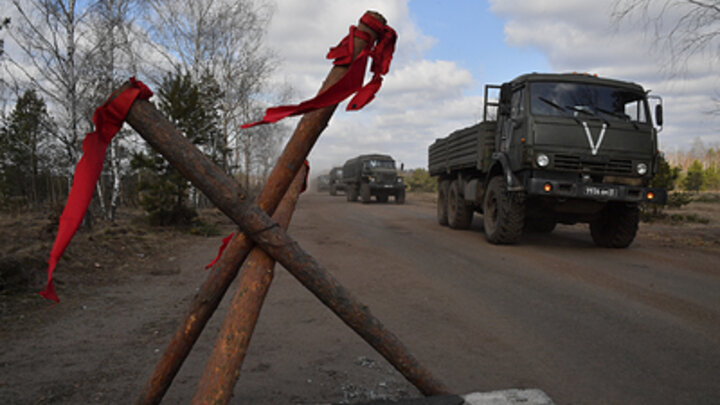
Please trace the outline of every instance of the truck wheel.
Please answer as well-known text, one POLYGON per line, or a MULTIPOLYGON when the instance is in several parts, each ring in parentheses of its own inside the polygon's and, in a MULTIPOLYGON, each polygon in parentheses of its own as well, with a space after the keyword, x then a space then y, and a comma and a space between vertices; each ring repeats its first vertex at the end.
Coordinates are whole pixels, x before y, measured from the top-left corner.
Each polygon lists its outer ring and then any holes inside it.
POLYGON ((349 186, 349 184, 346 188, 346 198, 348 202, 353 202, 357 201, 357 191, 354 186, 349 186))
POLYGON ((332 196, 336 196, 337 194, 336 188, 335 185, 331 185, 330 187, 329 194, 332 196))
POLYGON ((362 183, 360 187, 360 197, 363 204, 368 204, 371 200, 371 194, 370 185, 366 183, 362 183))
POLYGON ((404 189, 400 189, 395 195, 395 203, 398 204, 404 204, 405 202, 405 194, 406 194, 404 189))
POLYGON ((448 225, 453 229, 468 229, 472 223, 473 215, 473 210, 471 206, 465 202, 464 198, 460 193, 460 183, 456 180, 450 184, 447 196, 447 207, 448 225))
POLYGON ((602 247, 617 248, 626 248, 631 244, 635 237, 638 229, 639 217, 639 210, 637 204, 612 203, 608 203, 607 207, 603 210, 600 219, 590 222, 590 230, 592 238, 595 244, 602 247))
POLYGON ((389 195, 384 193, 380 194, 379 193, 376 197, 378 202, 383 203, 387 203, 389 198, 389 195))
POLYGON ((520 192, 509 193, 503 176, 495 176, 490 181, 485 195, 484 204, 484 212, 483 217, 485 233, 489 242, 495 244, 512 244, 517 242, 521 236, 524 224, 524 194, 520 192))
POLYGON ((438 182, 437 208, 437 220, 440 225, 444 226, 448 226, 448 207, 447 196, 449 185, 449 180, 443 180, 438 182))

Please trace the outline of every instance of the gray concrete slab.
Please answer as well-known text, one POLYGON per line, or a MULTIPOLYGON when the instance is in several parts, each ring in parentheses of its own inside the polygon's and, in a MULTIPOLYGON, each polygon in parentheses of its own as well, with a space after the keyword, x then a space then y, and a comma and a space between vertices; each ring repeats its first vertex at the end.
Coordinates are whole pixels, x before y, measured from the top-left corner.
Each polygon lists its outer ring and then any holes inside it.
POLYGON ((509 389, 487 392, 479 392, 462 395, 453 395, 437 396, 421 398, 406 399, 395 401, 385 399, 359 403, 354 405, 555 405, 551 398, 541 390, 537 389, 509 389))

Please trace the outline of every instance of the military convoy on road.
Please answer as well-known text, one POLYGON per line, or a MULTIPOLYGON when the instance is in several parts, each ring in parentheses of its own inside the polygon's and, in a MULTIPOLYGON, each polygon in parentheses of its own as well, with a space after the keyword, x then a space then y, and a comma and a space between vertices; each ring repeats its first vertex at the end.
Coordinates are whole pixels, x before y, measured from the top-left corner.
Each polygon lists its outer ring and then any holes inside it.
POLYGON ((378 202, 387 202, 391 195, 396 203, 401 204, 405 203, 405 185, 402 177, 398 175, 395 162, 389 155, 379 154, 369 154, 356 157, 345 162, 342 169, 342 177, 347 201, 355 202, 359 197, 362 203, 369 203, 373 195, 378 202))
POLYGON ((521 76, 501 86, 486 85, 483 122, 454 132, 429 146, 428 155, 429 172, 438 182, 437 221, 456 229, 469 229, 475 211, 482 213, 486 237, 491 243, 508 244, 517 242, 525 228, 548 233, 558 224, 589 223, 592 239, 599 246, 621 248, 629 246, 636 235, 639 219, 638 203, 665 203, 667 191, 647 187, 657 169, 659 155, 657 133, 662 124, 662 100, 655 96, 655 126, 651 115, 647 92, 638 84, 581 74, 533 74, 521 76), (500 91, 496 101, 488 101, 489 91, 500 91))

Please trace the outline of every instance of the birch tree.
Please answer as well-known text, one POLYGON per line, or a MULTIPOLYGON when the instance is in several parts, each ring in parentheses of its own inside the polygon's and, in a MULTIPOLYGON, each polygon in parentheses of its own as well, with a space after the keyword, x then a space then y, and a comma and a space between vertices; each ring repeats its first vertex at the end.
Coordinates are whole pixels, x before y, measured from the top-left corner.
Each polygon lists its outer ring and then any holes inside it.
POLYGON ((268 93, 267 80, 277 62, 273 54, 264 45, 265 30, 271 18, 272 10, 265 2, 258 0, 241 0, 232 2, 217 0, 149 0, 150 10, 147 14, 150 28, 149 35, 168 64, 189 73, 196 79, 204 75, 213 77, 220 88, 218 104, 220 120, 220 135, 212 139, 206 151, 217 160, 229 173, 244 166, 244 176, 249 178, 254 161, 250 156, 254 153, 250 148, 259 132, 265 132, 267 137, 282 137, 282 126, 273 126, 259 130, 242 131, 240 125, 257 118, 258 103, 255 97, 261 93, 268 93))
POLYGON ((86 33, 82 27, 83 22, 87 16, 88 8, 80 8, 75 0, 58 1, 44 0, 11 0, 20 18, 8 28, 8 35, 17 45, 21 53, 18 57, 7 55, 14 78, 28 83, 34 88, 47 100, 58 123, 59 129, 55 135, 65 151, 67 174, 70 175, 72 165, 79 159, 82 137, 89 128, 83 119, 82 112, 87 101, 90 88, 84 78, 91 60, 89 56, 93 50, 83 46, 86 42, 86 33))
MULTIPOLYGON (((138 56, 134 46, 136 40, 133 28, 134 19, 133 8, 137 2, 133 0, 98 0, 91 8, 91 13, 89 19, 89 31, 92 36, 93 50, 93 62, 90 66, 89 78, 94 89, 92 101, 89 105, 93 109, 101 104, 120 83, 135 75, 138 69, 138 56)), ((130 131, 120 131, 108 148, 108 163, 112 186, 110 190, 109 205, 105 207, 103 195, 102 181, 98 183, 98 199, 106 218, 110 221, 114 221, 120 198, 122 179, 128 171, 129 161, 123 162, 123 157, 128 155, 120 152, 123 148, 124 141, 130 131)), ((85 112, 85 117, 92 117, 93 111, 89 110, 85 112)))

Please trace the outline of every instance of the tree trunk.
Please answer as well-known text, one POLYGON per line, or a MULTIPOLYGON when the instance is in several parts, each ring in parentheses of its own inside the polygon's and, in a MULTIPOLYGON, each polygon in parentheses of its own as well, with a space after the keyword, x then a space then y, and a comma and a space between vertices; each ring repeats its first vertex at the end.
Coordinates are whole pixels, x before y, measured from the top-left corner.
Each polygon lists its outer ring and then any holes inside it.
POLYGON ((117 143, 110 145, 110 155, 111 167, 113 179, 113 183, 109 209, 107 213, 107 217, 110 222, 115 222, 115 215, 118 205, 119 198, 121 191, 121 173, 117 149, 118 148, 117 143))

